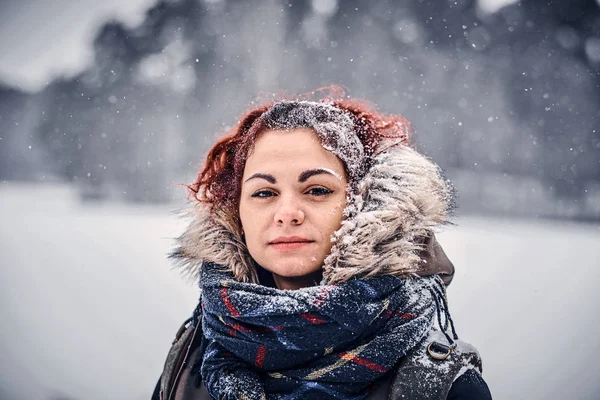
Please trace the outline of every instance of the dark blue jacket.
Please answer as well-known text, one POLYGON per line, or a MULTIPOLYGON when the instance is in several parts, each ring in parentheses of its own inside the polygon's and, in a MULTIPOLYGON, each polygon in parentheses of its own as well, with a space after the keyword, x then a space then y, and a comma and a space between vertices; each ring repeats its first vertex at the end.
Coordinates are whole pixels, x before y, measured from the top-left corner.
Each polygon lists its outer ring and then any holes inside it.
POLYGON ((491 400, 492 398, 490 391, 486 383, 480 374, 479 374, 473 370, 469 370, 454 382, 448 395, 447 400, 491 400))

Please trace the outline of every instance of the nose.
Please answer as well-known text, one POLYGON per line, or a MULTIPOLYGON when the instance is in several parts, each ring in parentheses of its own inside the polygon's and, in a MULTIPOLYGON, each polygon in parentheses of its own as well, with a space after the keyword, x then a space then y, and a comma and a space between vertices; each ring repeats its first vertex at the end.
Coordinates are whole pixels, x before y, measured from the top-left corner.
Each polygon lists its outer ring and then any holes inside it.
POLYGON ((298 202, 291 198, 286 198, 281 195, 279 204, 274 216, 274 222, 279 225, 291 224, 292 225, 299 225, 303 223, 305 218, 305 214, 300 208, 298 202))

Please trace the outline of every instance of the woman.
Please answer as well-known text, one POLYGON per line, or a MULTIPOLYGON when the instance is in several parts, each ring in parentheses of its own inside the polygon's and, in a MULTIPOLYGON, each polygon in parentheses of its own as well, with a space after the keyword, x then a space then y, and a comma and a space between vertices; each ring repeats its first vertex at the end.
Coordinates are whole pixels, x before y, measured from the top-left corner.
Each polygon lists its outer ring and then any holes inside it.
POLYGON ((447 222, 452 192, 436 166, 408 146, 409 124, 402 116, 385 116, 356 101, 326 97, 317 101, 280 101, 250 110, 230 133, 215 144, 191 189, 196 201, 189 226, 173 254, 184 270, 200 280, 201 298, 192 318, 178 332, 153 398, 160 399, 472 399, 492 398, 481 376, 481 363, 477 350, 457 338, 445 301, 445 283, 450 283, 454 270, 432 233, 436 227, 447 222))

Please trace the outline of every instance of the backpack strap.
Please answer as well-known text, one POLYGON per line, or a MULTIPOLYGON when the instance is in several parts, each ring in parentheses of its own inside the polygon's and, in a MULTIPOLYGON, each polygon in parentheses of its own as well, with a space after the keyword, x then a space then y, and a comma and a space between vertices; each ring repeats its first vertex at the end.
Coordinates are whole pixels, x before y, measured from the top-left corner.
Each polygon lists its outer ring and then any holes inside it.
POLYGON ((418 400, 426 398, 433 400, 445 400, 455 380, 469 370, 474 369, 480 374, 482 370, 481 358, 475 347, 461 340, 456 340, 452 347, 442 348, 445 341, 444 336, 440 331, 433 331, 429 336, 413 349, 399 362, 388 395, 388 399, 418 400))

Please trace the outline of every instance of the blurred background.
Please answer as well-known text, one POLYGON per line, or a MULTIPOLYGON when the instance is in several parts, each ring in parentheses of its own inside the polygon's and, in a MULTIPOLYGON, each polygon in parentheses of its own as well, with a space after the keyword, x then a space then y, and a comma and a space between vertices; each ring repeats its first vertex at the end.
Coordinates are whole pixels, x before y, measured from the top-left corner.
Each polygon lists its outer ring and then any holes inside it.
POLYGON ((443 0, 421 1, 313 0, 178 0, 80 1, 0 0, 0 8, 0 352, 0 399, 51 400, 148 399, 175 331, 196 305, 197 289, 171 269, 166 254, 185 225, 172 211, 185 204, 185 192, 179 184, 192 182, 209 146, 260 95, 279 92, 302 93, 330 84, 344 85, 352 96, 373 100, 385 113, 401 113, 413 123, 415 146, 441 165, 458 190, 457 225, 440 234, 440 240, 459 271, 449 293, 459 334, 479 347, 484 360, 484 374, 496 399, 600 399, 600 377, 593 357, 599 350, 600 316, 595 285, 600 278, 600 0, 443 0))

